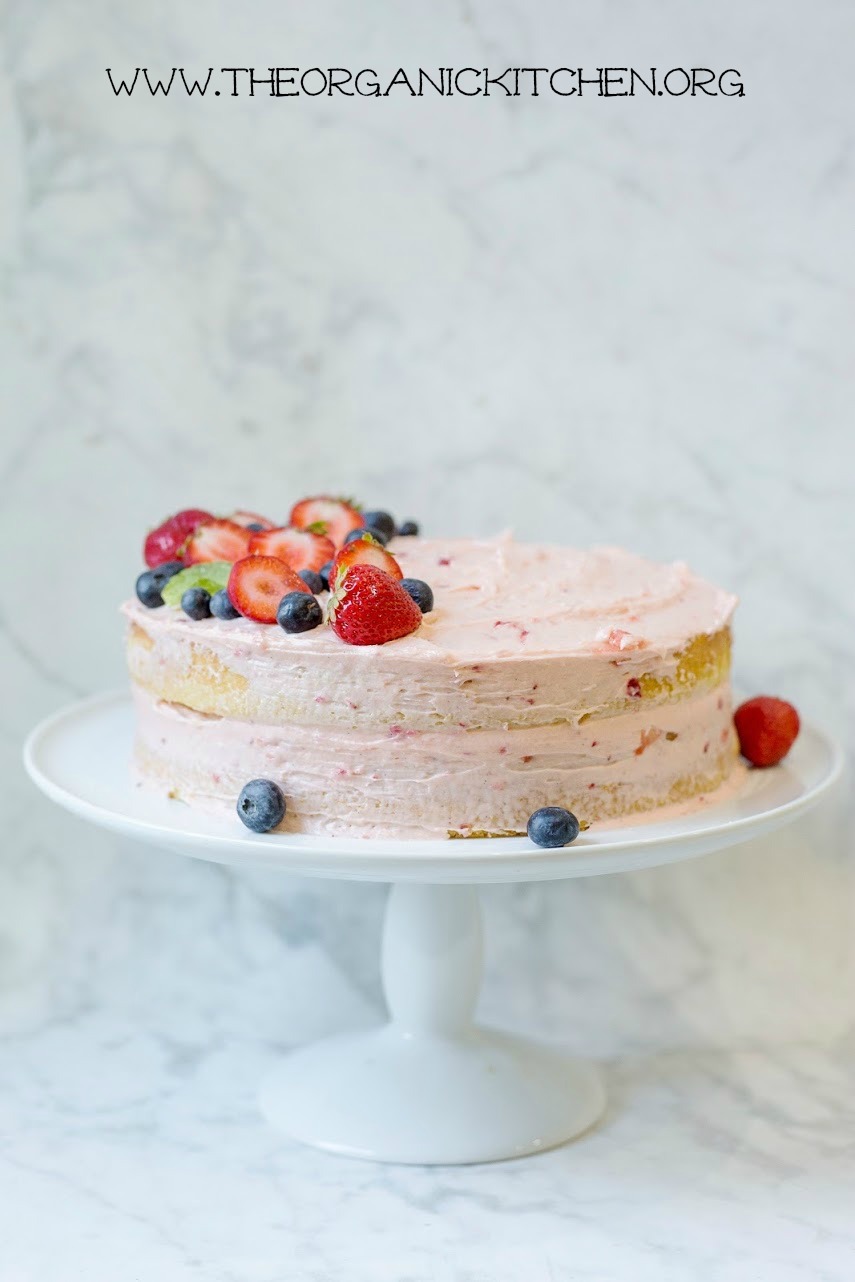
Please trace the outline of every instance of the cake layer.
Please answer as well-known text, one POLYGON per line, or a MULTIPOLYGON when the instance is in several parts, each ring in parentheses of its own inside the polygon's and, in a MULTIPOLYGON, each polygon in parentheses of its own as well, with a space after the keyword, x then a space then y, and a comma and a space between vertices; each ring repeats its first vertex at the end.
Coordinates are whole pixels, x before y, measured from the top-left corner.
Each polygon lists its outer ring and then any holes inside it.
POLYGON ((394 725, 372 731, 313 726, 269 726, 202 715, 137 692, 137 761, 144 776, 170 794, 192 804, 233 809, 240 790, 250 777, 265 777, 278 783, 287 797, 288 813, 283 828, 302 831, 391 837, 472 836, 522 833, 528 816, 543 803, 564 805, 587 823, 646 810, 717 788, 729 772, 736 754, 729 698, 724 691, 701 694, 639 713, 635 710, 590 724, 568 723, 507 730, 413 730, 394 725))
POLYGON ((128 655, 132 679, 154 696, 208 713, 274 724, 329 724, 364 727, 399 723, 410 728, 532 726, 628 711, 639 699, 659 703, 722 684, 729 675, 731 597, 692 575, 684 565, 659 566, 612 548, 588 552, 515 544, 505 538, 488 542, 397 539, 391 545, 406 574, 431 582, 437 605, 414 634, 380 647, 348 647, 328 627, 297 635, 245 621, 191 620, 175 609, 148 610, 136 601, 123 607, 130 620, 128 655))

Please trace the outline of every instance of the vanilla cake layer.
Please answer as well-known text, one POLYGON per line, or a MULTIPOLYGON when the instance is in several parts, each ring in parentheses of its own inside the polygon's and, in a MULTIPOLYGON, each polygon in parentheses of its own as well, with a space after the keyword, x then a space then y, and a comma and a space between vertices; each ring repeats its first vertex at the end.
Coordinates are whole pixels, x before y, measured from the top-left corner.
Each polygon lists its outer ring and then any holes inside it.
POLYGON ((233 807, 242 787, 252 777, 275 779, 287 791, 288 811, 282 830, 382 837, 437 837, 523 834, 528 816, 543 804, 561 804, 587 823, 635 813, 712 791, 726 779, 736 755, 729 700, 717 691, 663 705, 648 717, 627 713, 580 726, 572 722, 505 730, 417 730, 394 726, 352 730, 326 725, 268 725, 201 714, 136 692, 138 722, 137 761, 143 773, 172 795, 196 804, 233 807))
POLYGON ((731 597, 692 575, 685 565, 657 565, 616 549, 576 550, 518 544, 506 537, 488 541, 396 539, 389 546, 406 575, 428 581, 437 604, 414 634, 379 647, 349 647, 326 626, 298 635, 248 621, 190 620, 178 610, 128 603, 128 657, 139 705, 138 765, 146 779, 194 804, 233 806, 242 785, 252 777, 273 778, 284 789, 289 806, 284 827, 304 831, 420 836, 523 832, 530 812, 545 804, 565 805, 587 822, 640 811, 709 791, 725 779, 736 757, 729 692, 731 597))

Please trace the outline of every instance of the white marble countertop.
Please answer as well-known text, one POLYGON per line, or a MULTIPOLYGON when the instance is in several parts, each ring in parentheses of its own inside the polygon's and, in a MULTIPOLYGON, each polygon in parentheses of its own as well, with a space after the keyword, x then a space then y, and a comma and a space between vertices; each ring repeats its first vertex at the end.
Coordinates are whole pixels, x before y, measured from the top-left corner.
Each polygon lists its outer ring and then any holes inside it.
MULTIPOLYGON (((786 962, 793 908, 771 886, 765 923, 745 916, 731 898, 802 868, 805 914, 829 907, 828 893, 815 889, 820 872, 833 883, 846 865, 829 846, 840 833, 832 808, 796 831, 684 866, 588 882, 490 891, 487 896, 488 971, 483 1014, 561 1039, 600 1061, 609 1092, 608 1115, 591 1134, 564 1148, 523 1160, 465 1168, 387 1167, 329 1156, 291 1143, 264 1126, 255 1108, 255 1085, 276 1056, 298 1041, 377 1019, 375 951, 382 889, 237 874, 132 847, 120 852, 100 833, 75 858, 88 874, 48 955, 6 989, 0 1055, 0 1276, 10 1281, 163 1282, 506 1282, 577 1282, 850 1282, 855 1270, 855 1041, 844 1019, 851 996, 851 955, 842 955, 838 974, 805 956, 786 962), (763 927, 765 963, 740 972, 750 935, 763 927), (676 909, 691 898, 708 906, 694 923, 676 909), (792 1025, 802 1002, 814 1012, 805 1032, 792 1025)), ((823 922, 803 925, 802 943, 834 925, 826 910, 823 922)), ((83 827, 62 815, 56 827, 83 843, 83 827)))

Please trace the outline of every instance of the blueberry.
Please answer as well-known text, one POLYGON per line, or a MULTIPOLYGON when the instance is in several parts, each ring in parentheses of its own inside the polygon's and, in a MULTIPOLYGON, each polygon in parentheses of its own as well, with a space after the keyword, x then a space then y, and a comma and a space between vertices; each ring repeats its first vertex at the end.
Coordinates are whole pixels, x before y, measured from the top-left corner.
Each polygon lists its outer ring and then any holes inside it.
POLYGON ((264 532, 265 526, 258 522, 250 522, 245 528, 250 531, 255 532, 264 532))
POLYGON ((310 593, 316 595, 325 590, 325 582, 321 575, 313 570, 309 569, 304 569, 299 572, 299 576, 306 585, 310 593))
POLYGON ((432 590, 428 584, 422 580, 411 578, 405 578, 401 580, 400 585, 409 595, 418 606, 423 614, 430 612, 434 605, 434 596, 432 590))
POLYGON ((542 847, 551 848, 563 847, 575 840, 580 830, 579 821, 572 813, 562 807, 548 806, 536 810, 528 820, 527 833, 532 842, 542 847))
POLYGON ((380 545, 385 547, 391 536, 386 533, 384 529, 373 526, 366 526, 366 532, 372 536, 380 545))
POLYGON ((319 574, 325 589, 329 590, 330 586, 329 580, 333 565, 333 561, 329 561, 322 566, 319 572, 319 574))
POLYGON ((163 606, 162 589, 172 576, 185 568, 182 562, 178 561, 168 562, 140 574, 136 581, 136 594, 141 603, 149 608, 155 608, 163 606))
POLYGON ((211 594, 203 588, 193 587, 186 589, 181 598, 181 608, 191 619, 198 620, 210 617, 211 613, 211 594))
POLYGON ((135 587, 136 594, 141 603, 148 608, 157 608, 164 604, 161 592, 162 584, 157 581, 155 570, 148 570, 138 576, 135 587))
POLYGON ((323 619, 323 612, 320 605, 312 594, 294 591, 283 596, 277 611, 277 622, 287 633, 299 633, 311 630, 319 625, 323 619))
POLYGON ((267 832, 276 827, 283 819, 286 809, 285 797, 276 782, 265 779, 254 779, 244 786, 238 798, 237 807, 238 815, 247 828, 260 833, 267 832))
POLYGON ((228 595, 227 589, 223 588, 213 594, 210 601, 210 613, 217 618, 224 620, 232 620, 240 617, 240 612, 236 609, 228 595))
POLYGON ((398 528, 397 532, 399 536, 414 536, 419 534, 419 527, 416 522, 409 520, 402 523, 398 528))
POLYGON ((394 536, 396 529, 393 517, 386 511, 379 510, 365 513, 364 518, 364 525, 373 531, 379 530, 385 536, 385 543, 394 536))
POLYGON ((156 575, 161 583, 164 584, 180 571, 186 568, 184 563, 178 560, 174 560, 157 566, 152 572, 156 575))
POLYGON ((369 535, 383 546, 388 542, 388 538, 382 530, 365 526, 349 532, 345 539, 345 545, 369 535))

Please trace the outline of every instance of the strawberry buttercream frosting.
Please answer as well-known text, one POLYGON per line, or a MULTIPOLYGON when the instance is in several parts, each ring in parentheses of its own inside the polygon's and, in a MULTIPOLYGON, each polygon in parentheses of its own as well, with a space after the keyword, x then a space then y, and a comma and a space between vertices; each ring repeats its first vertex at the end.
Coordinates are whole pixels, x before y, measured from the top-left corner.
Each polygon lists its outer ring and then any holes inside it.
POLYGON ((434 606, 412 634, 382 645, 349 646, 327 625, 296 635, 245 619, 189 619, 179 609, 126 603, 129 661, 138 707, 137 766, 142 780, 192 805, 232 809, 242 785, 255 776, 275 779, 288 798, 284 829, 384 837, 473 836, 524 832, 529 814, 542 805, 563 805, 588 824, 708 795, 726 781, 736 758, 729 683, 732 596, 693 574, 684 563, 658 564, 617 548, 578 549, 520 543, 505 535, 490 540, 393 539, 389 546, 405 577, 424 580, 433 588, 434 606))

